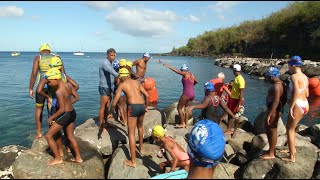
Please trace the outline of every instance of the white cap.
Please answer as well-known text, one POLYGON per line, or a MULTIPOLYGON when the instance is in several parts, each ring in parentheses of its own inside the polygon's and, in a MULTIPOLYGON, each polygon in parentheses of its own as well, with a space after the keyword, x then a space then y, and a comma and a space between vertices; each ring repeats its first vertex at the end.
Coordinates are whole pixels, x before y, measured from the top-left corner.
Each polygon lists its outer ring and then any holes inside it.
POLYGON ((217 77, 223 79, 225 79, 225 74, 223 72, 219 72, 221 73, 218 73, 217 77))
POLYGON ((151 54, 150 56, 149 52, 145 52, 143 55, 143 57, 146 57, 151 58, 151 54))
POLYGON ((233 67, 233 70, 237 71, 241 71, 241 66, 239 64, 235 64, 233 67))
POLYGON ((183 64, 180 69, 180 70, 184 70, 187 71, 188 69, 188 65, 184 64, 183 64))

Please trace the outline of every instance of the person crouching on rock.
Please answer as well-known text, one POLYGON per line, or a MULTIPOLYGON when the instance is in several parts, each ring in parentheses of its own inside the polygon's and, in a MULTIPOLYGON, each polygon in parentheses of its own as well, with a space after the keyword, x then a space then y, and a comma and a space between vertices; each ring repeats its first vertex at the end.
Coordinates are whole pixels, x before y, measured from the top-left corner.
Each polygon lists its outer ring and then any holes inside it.
POLYGON ((189 167, 190 163, 189 157, 186 151, 177 143, 171 138, 173 137, 167 136, 165 134, 165 129, 160 125, 156 125, 152 130, 152 135, 155 140, 155 141, 159 141, 163 144, 161 144, 161 149, 165 149, 171 156, 173 160, 169 160, 169 159, 164 152, 164 156, 168 160, 159 164, 159 165, 162 172, 165 173, 174 171, 176 167, 180 167, 186 169, 184 170, 189 171, 189 167), (166 167, 171 167, 169 172, 166 169, 166 167))
POLYGON ((76 118, 76 112, 72 104, 79 100, 79 95, 73 87, 69 82, 63 82, 62 79, 60 70, 56 68, 51 68, 46 72, 45 77, 48 81, 49 86, 53 87, 54 89, 59 106, 59 110, 48 118, 48 124, 52 124, 49 130, 45 136, 46 141, 47 140, 48 144, 54 155, 54 160, 49 161, 48 165, 53 165, 63 163, 62 158, 59 153, 56 142, 54 141, 53 136, 63 128, 66 128, 67 136, 73 148, 75 154, 75 158, 70 160, 78 163, 84 162, 81 158, 79 149, 78 144, 74 136, 74 122, 76 118), (71 98, 71 94, 73 97, 75 98, 71 98), (55 119, 55 123, 53 122, 55 119))

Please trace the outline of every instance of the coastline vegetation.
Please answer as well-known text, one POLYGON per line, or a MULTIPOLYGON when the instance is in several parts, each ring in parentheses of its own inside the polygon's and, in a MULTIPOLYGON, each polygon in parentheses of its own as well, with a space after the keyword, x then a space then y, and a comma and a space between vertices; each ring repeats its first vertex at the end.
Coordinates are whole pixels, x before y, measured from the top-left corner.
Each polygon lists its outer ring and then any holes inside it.
POLYGON ((248 21, 244 21, 239 25, 226 28, 222 28, 211 31, 207 31, 200 35, 194 38, 190 38, 185 46, 177 48, 174 47, 169 54, 174 56, 215 57, 232 57, 236 56, 241 57, 279 58, 287 58, 295 54, 299 54, 304 59, 316 60, 319 61, 320 53, 320 1, 297 1, 290 4, 285 8, 277 12, 273 13, 269 16, 260 20, 248 21))

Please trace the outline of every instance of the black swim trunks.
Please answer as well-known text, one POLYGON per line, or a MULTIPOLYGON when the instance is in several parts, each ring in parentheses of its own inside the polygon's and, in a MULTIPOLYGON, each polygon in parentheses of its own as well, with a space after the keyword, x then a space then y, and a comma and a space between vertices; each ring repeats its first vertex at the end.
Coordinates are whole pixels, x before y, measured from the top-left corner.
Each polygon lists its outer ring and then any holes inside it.
POLYGON ((57 117, 56 123, 64 127, 68 126, 71 123, 75 121, 76 117, 76 112, 74 108, 72 111, 66 112, 63 114, 58 118, 57 117))
MULTIPOLYGON (((44 103, 46 99, 45 97, 41 95, 36 92, 35 97, 36 102, 36 106, 44 106, 44 103)), ((43 88, 43 90, 47 95, 48 93, 48 88, 43 88)))
POLYGON ((145 114, 145 105, 143 104, 128 104, 127 111, 129 117, 137 117, 141 116, 145 114))

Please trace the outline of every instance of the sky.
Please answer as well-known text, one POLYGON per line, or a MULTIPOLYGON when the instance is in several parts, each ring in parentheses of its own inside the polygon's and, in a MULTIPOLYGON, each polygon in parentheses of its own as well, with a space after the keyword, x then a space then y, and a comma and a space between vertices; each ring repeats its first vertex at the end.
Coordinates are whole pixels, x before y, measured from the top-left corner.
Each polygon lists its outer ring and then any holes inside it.
POLYGON ((225 28, 237 25, 244 21, 258 20, 266 17, 288 6, 293 1, 52 1, 0 1, 0 51, 37 51, 42 43, 48 43, 54 52, 73 52, 82 50, 85 52, 106 52, 107 49, 113 47, 117 52, 128 53, 139 53, 147 51, 153 53, 163 53, 170 52, 174 47, 178 48, 187 44, 188 40, 202 34, 206 31, 211 31, 220 28, 225 28))

